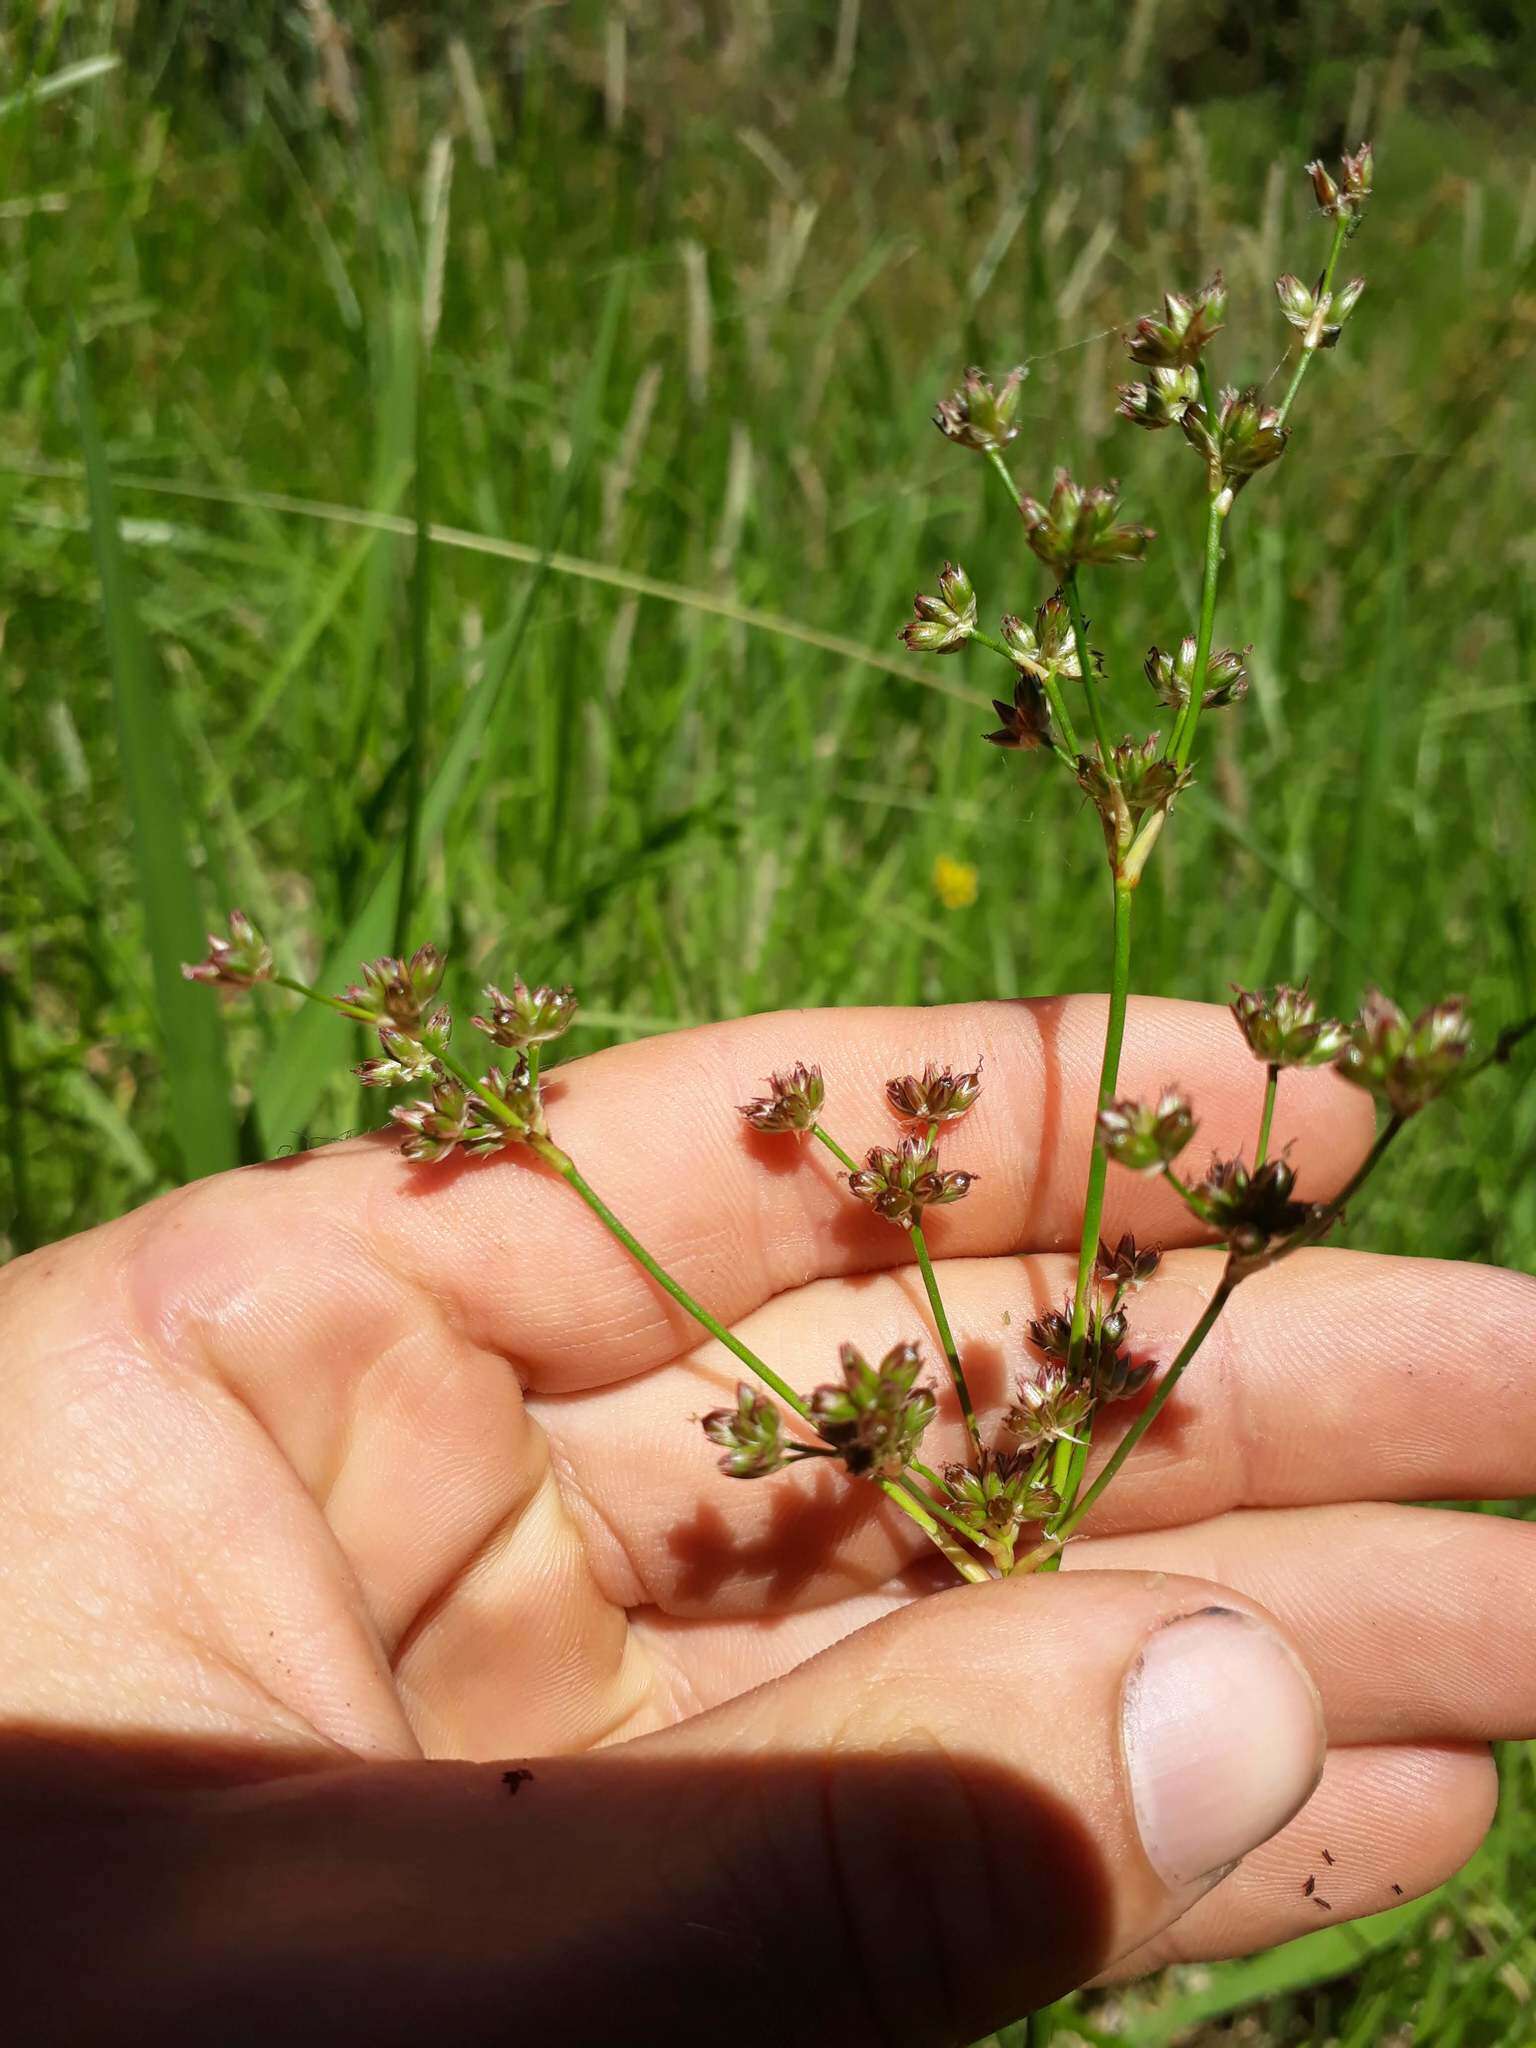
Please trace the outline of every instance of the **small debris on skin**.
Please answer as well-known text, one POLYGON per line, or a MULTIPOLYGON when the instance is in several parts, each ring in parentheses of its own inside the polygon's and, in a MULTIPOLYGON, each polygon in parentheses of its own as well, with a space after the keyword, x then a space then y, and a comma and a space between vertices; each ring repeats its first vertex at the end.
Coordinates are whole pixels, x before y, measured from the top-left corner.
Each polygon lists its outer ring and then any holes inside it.
POLYGON ((1332 1912, 1331 1902, 1319 1896, 1314 1896, 1314 1904, 1321 1910, 1328 1912, 1332 1912))
POLYGON ((1316 1881, 1315 1875, 1309 1875, 1302 1889, 1304 1897, 1312 1897, 1315 1891, 1316 1881))
POLYGON ((1395 1895, 1401 1897, 1404 1895, 1403 1888, 1399 1883, 1394 1882, 1391 1888, 1395 1895))
POLYGON ((1328 1848, 1324 1847, 1321 1852, 1324 1861, 1330 1866, 1334 1865, 1336 1859, 1328 1848))
POLYGON ((526 1768, 514 1768, 503 1772, 501 1780, 507 1787, 510 1796, 516 1796, 522 1784, 533 1781, 534 1774, 526 1768))

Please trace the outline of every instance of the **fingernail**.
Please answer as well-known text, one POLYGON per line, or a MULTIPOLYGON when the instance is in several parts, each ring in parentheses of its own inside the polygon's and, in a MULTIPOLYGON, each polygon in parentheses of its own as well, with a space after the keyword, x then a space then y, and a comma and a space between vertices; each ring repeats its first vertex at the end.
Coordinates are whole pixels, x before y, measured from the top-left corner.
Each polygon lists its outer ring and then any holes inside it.
POLYGON ((1220 1871, 1275 1834, 1305 1802, 1318 1782, 1325 1748, 1319 1699, 1310 1678, 1283 1640, 1256 1619, 1226 1608, 1211 1608, 1174 1621, 1150 1638, 1126 1681, 1123 1706, 1123 1740, 1138 1827, 1148 1859, 1164 1882, 1175 1889, 1220 1871))

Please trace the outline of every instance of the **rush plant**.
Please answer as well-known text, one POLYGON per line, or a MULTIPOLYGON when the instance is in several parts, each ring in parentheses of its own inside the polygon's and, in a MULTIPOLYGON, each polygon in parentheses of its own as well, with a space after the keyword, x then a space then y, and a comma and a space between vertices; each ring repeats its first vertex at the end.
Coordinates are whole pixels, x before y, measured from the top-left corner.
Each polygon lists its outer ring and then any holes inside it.
POLYGON ((1462 1002, 1450 997, 1411 1017, 1374 990, 1351 1022, 1322 1015, 1306 986, 1234 991, 1233 1021, 1267 1078, 1251 1155, 1184 1167, 1198 1128, 1196 1106, 1177 1085, 1148 1102, 1119 1095, 1138 887, 1196 770, 1204 714, 1239 705, 1248 690, 1247 650, 1216 646, 1215 625, 1225 544, 1243 491, 1287 455, 1293 411, 1316 356, 1337 346, 1365 285, 1337 274, 1372 199, 1373 152, 1364 144, 1332 174, 1320 162, 1307 166, 1329 241, 1315 285, 1287 273, 1274 287, 1294 348, 1278 404, 1256 389, 1218 388, 1211 365, 1227 316, 1227 288, 1219 271, 1197 290, 1170 293, 1124 337, 1137 380, 1121 386, 1116 410, 1125 422, 1194 452, 1191 476, 1204 507, 1199 612, 1148 649, 1143 672, 1165 720, 1145 738, 1115 738, 1106 722, 1102 656, 1090 643, 1084 585, 1141 561, 1156 536, 1122 516, 1116 484, 1083 485, 1061 469, 1042 498, 1018 488, 1010 464, 1024 369, 994 383, 974 369, 933 415, 943 436, 988 464, 1052 588, 984 627, 978 594, 963 568, 946 563, 901 634, 914 651, 961 656, 974 643, 1009 672, 988 742, 1074 779, 1101 822, 1110 890, 1110 994, 1075 1279, 1064 1301, 1027 1326, 1035 1363, 994 1428, 983 1428, 941 1294, 925 1230, 928 1213, 965 1199, 975 1176, 949 1159, 951 1141, 980 1094, 982 1074, 927 1062, 886 1082, 887 1139, 856 1158, 828 1128, 823 1074, 805 1063, 775 1074, 738 1113, 753 1130, 790 1144, 821 1144, 838 1160, 849 1195, 907 1238, 923 1280, 935 1339, 964 1429, 965 1456, 938 1469, 922 1453, 937 1406, 916 1335, 871 1361, 849 1342, 827 1382, 801 1394, 663 1269, 605 1202, 552 1132, 541 1072, 544 1048, 568 1029, 577 1006, 570 987, 489 986, 470 1027, 496 1049, 486 1064, 457 1050, 452 1015, 438 1000, 445 962, 435 947, 366 964, 358 983, 333 996, 278 972, 270 948, 239 911, 188 976, 233 991, 267 983, 293 991, 376 1033, 379 1051, 354 1070, 365 1085, 418 1091, 392 1109, 406 1156, 426 1170, 457 1151, 476 1158, 521 1146, 556 1171, 655 1281, 748 1370, 733 1403, 702 1418, 726 1476, 757 1480, 815 1458, 881 1490, 968 1580, 1058 1567, 1062 1550, 1155 1420, 1239 1284, 1326 1237, 1413 1116, 1511 1051, 1536 1020, 1509 1028, 1476 1059, 1462 1002), (1101 1236, 1109 1168, 1163 1178, 1227 1254, 1210 1300, 1171 1359, 1137 1351, 1131 1321, 1134 1297, 1159 1266, 1158 1248, 1101 1236), (1375 1098, 1382 1118, 1366 1163, 1329 1202, 1307 1199, 1303 1168, 1270 1150, 1276 1096, 1289 1070, 1326 1064, 1375 1098), (1100 1410, 1134 1401, 1136 1412, 1090 1483, 1086 1471, 1100 1410))

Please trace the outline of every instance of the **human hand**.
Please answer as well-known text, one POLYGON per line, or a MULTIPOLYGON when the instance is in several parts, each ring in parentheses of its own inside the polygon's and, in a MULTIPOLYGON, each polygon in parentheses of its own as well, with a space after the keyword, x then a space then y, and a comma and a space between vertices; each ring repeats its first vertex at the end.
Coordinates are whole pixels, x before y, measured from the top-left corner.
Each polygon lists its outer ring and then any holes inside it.
MULTIPOLYGON (((1531 1282, 1497 1271, 1318 1250, 1248 1282, 1058 1575, 931 1592, 948 1570, 878 1494, 813 1464, 747 1487, 724 1479, 691 1417, 730 1398, 738 1368, 645 1278, 555 1177, 520 1156, 413 1169, 381 1137, 193 1186, 0 1275, 1 1794, 14 1813, 0 1974, 20 2041, 396 2042, 537 2039, 961 2042, 1101 1972, 1251 1950, 1319 1924, 1303 1883, 1326 1844, 1331 1917, 1375 1910, 1438 1883, 1476 1846, 1493 1806, 1488 1739, 1529 1734, 1536 1718, 1535 1535, 1521 1524, 1388 1503, 1526 1492, 1536 1486, 1536 1430, 1525 1395, 1531 1282)), ((928 1056, 986 1065, 986 1090, 953 1149, 978 1186, 933 1227, 946 1300, 983 1415, 1007 1404, 1028 1321, 1068 1286, 1103 1014, 1095 998, 1053 1003, 781 1014, 633 1045, 561 1068, 551 1084, 553 1130, 666 1266, 797 1384, 828 1376, 841 1339, 872 1353, 930 1327, 902 1236, 848 1200, 823 1153, 754 1139, 730 1109, 791 1059, 820 1060, 836 1129, 882 1136, 881 1080, 928 1056)), ((1251 1146, 1263 1080, 1219 1010, 1135 1002, 1121 1085, 1145 1093, 1175 1072, 1198 1081, 1203 1144, 1251 1146)), ((1368 1105, 1326 1072, 1286 1075, 1275 1144, 1293 1140, 1307 1197, 1339 1187, 1368 1142, 1368 1105)), ((1135 1304, 1135 1343, 1166 1357, 1215 1283, 1220 1254, 1179 1249, 1135 1304)), ((1187 1247, 1190 1219, 1161 1185, 1114 1176, 1107 1228, 1187 1247)), ((961 1440, 945 1387, 933 1454, 961 1440)))

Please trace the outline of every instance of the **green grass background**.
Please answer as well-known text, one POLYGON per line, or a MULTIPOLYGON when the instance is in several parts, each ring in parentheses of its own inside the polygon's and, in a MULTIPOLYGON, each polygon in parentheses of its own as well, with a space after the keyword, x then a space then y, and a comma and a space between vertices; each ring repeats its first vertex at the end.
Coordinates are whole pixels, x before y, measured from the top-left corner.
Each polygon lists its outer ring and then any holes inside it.
MULTIPOLYGON (((895 640, 913 587, 961 558, 993 613, 1037 604, 1046 586, 980 463, 943 444, 926 416, 966 363, 1030 363, 1014 469, 1037 489, 1056 461, 1125 479, 1127 510, 1161 532, 1147 568, 1088 580, 1120 731, 1151 723, 1140 655, 1192 627, 1198 574, 1199 471, 1180 443, 1112 420, 1120 325, 1221 261, 1234 289, 1222 374, 1265 380, 1283 351, 1270 280, 1322 261, 1303 160, 1372 134, 1381 195, 1351 256, 1371 282, 1343 346, 1308 379, 1291 454, 1240 500, 1218 634, 1254 644, 1252 698, 1203 726, 1201 773, 1141 892, 1135 984, 1215 1000, 1232 980, 1311 975, 1343 1007, 1374 979, 1409 1004, 1464 991, 1485 1033, 1534 1007, 1536 172, 1526 133, 1536 42, 1521 7, 1148 0, 784 0, 696 6, 19 0, 0 23, 0 1080, 5 1116, 0 1248, 17 1251, 112 1215, 196 1171, 329 1137, 378 1115, 342 1077, 327 1020, 254 1004, 224 1014, 174 972, 223 905, 243 904, 292 962, 332 980, 397 932, 401 842, 414 804, 425 856, 404 927, 447 944, 461 997, 488 972, 574 979, 587 1007, 571 1049, 762 1007, 1101 988, 1107 936, 1098 830, 1062 777, 982 746, 992 659, 913 661, 895 640), (947 909, 932 880, 940 856, 976 866, 976 901, 947 909)), ((1527 2044, 1536 1813, 1520 1751, 1493 1840, 1471 1871, 1431 1902, 1261 1958, 1058 2010, 1063 2040, 1527 2044)), ((1536 1267, 1536 1092, 1529 1058, 1413 1133, 1353 1234, 1373 1246, 1536 1267)))

